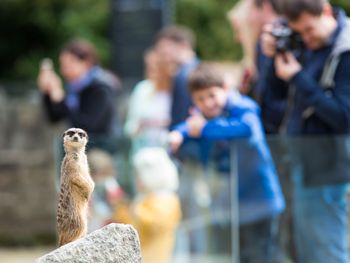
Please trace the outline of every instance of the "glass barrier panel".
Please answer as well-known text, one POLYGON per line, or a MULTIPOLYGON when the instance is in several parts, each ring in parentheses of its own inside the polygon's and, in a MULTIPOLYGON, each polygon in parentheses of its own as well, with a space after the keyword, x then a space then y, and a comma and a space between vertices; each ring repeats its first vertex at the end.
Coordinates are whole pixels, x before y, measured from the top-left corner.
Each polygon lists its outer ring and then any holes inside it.
MULTIPOLYGON (((176 195, 180 203, 181 212, 181 220, 174 224, 170 235, 160 223, 161 215, 158 211, 153 222, 155 229, 160 230, 160 237, 171 236, 171 245, 166 248, 170 262, 235 262, 260 259, 252 262, 308 262, 302 258, 298 261, 299 254, 303 247, 309 246, 313 254, 321 255, 330 262, 334 262, 331 256, 345 259, 347 255, 347 228, 348 214, 346 210, 347 183, 350 178, 350 136, 306 136, 302 137, 268 136, 266 140, 236 140, 229 142, 213 142, 200 149, 193 145, 189 146, 190 151, 169 156, 178 169, 179 186, 176 195), (311 241, 307 237, 318 234, 318 239, 314 236, 311 241), (338 248, 343 246, 343 250, 334 248, 335 242, 338 248), (325 251, 332 256, 324 255, 325 251)), ((113 142, 117 149, 111 155, 114 169, 113 176, 117 183, 104 184, 96 183, 95 193, 102 193, 102 199, 95 201, 98 205, 94 207, 91 217, 90 232, 110 222, 120 222, 115 215, 124 209, 132 209, 134 201, 140 198, 137 182, 137 174, 130 149, 130 142, 123 137, 113 142), (122 196, 116 189, 117 185, 123 192, 122 196)), ((56 156, 61 156, 59 150, 56 146, 56 156)), ((57 157, 57 171, 59 171, 59 157, 57 157)), ((161 208, 168 207, 159 201, 161 208)), ((157 246, 157 251, 161 251, 161 247, 157 246)))

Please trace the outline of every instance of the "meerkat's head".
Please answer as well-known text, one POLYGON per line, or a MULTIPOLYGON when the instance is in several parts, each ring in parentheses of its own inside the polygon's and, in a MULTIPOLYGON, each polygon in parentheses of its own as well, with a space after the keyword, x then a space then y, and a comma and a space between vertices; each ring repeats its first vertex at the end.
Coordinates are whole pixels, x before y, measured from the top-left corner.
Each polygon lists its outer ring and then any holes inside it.
POLYGON ((64 147, 66 151, 78 151, 82 149, 85 149, 85 147, 88 141, 88 137, 87 133, 83 130, 79 128, 70 128, 64 132, 63 137, 64 147))

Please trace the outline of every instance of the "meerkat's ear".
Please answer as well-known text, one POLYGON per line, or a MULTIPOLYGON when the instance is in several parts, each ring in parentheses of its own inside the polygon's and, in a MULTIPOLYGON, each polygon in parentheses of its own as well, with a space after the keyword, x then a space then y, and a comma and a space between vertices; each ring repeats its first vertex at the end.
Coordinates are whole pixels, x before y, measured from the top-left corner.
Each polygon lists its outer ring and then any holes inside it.
POLYGON ((64 138, 66 135, 66 131, 62 134, 62 138, 64 138))
POLYGON ((89 136, 88 136, 87 132, 83 131, 85 132, 85 134, 87 141, 89 140, 89 136))

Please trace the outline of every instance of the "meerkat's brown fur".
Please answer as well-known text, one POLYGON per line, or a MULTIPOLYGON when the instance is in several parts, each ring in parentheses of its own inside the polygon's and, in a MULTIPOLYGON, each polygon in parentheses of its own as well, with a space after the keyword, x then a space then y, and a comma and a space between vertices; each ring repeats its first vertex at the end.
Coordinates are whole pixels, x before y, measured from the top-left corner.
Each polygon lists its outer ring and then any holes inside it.
POLYGON ((60 194, 58 203, 57 216, 58 247, 83 237, 87 232, 87 218, 88 202, 93 191, 94 187, 94 183, 90 175, 87 159, 85 152, 85 147, 88 140, 88 136, 84 130, 75 128, 70 128, 64 134, 64 143, 65 155, 61 165, 61 179, 60 194))

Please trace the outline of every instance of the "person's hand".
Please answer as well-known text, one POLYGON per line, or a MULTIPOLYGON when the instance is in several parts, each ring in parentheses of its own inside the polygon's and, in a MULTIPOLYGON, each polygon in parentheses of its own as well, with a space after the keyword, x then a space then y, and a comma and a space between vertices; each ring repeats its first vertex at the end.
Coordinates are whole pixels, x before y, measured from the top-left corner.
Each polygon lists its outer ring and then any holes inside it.
POLYGON ((275 63, 276 73, 278 77, 285 81, 290 81, 290 79, 302 69, 301 65, 299 63, 291 52, 284 52, 286 53, 276 55, 275 59, 275 63))
POLYGON ((189 129, 189 135, 194 138, 197 138, 201 136, 202 130, 205 125, 207 121, 206 120, 201 114, 197 113, 188 118, 186 121, 189 129))
POLYGON ((58 103, 64 100, 65 94, 64 90, 62 86, 62 81, 61 83, 60 77, 59 79, 57 75, 57 77, 54 84, 50 90, 49 95, 52 101, 56 103, 58 103))
POLYGON ((40 65, 40 69, 39 74, 37 79, 37 83, 40 91, 44 93, 49 95, 50 99, 54 102, 60 102, 64 99, 65 93, 64 95, 64 90, 62 86, 62 82, 58 75, 55 72, 47 63, 43 63, 40 65))
POLYGON ((276 54, 276 39, 271 33, 273 28, 273 24, 266 24, 263 28, 263 32, 261 35, 261 43, 262 51, 264 55, 271 58, 275 56, 276 54))
POLYGON ((190 117, 187 118, 186 122, 188 126, 189 131, 189 135, 194 138, 197 138, 201 136, 202 130, 205 125, 207 121, 206 120, 200 112, 195 108, 191 108, 190 111, 190 117))
POLYGON ((168 142, 171 152, 175 153, 175 151, 176 153, 183 142, 183 137, 181 133, 177 131, 173 131, 168 134, 168 142))
POLYGON ((44 93, 48 93, 49 87, 49 76, 48 72, 54 71, 53 70, 53 63, 51 59, 49 58, 44 58, 40 63, 39 70, 39 74, 37 79, 37 83, 40 91, 44 93))
POLYGON ((45 69, 40 69, 39 74, 37 80, 37 84, 39 88, 40 91, 46 94, 49 92, 50 86, 50 73, 45 69))

